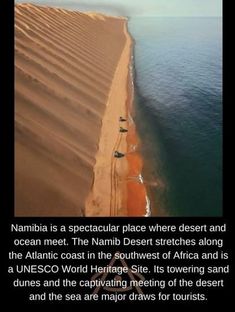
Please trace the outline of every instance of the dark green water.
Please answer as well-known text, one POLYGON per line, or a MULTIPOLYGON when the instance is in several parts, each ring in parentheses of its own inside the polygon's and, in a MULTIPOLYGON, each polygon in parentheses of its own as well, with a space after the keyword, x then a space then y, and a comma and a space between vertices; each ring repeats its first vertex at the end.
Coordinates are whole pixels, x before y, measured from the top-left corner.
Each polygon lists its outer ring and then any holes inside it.
POLYGON ((135 82, 137 95, 136 100, 136 123, 142 141, 141 150, 145 160, 145 165, 143 175, 147 184, 149 196, 151 200, 152 215, 189 216, 220 216, 222 212, 222 51, 221 18, 148 18, 130 18, 129 29, 135 40, 135 69, 136 73, 135 82))

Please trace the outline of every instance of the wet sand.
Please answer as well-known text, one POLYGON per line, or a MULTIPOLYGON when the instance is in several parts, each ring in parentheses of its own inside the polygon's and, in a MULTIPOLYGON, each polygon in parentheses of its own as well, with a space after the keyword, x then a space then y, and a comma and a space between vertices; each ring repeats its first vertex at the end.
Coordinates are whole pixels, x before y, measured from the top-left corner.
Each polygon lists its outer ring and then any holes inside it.
POLYGON ((127 216, 148 216, 150 212, 148 205, 147 192, 142 175, 143 165, 143 159, 141 155, 138 151, 140 143, 140 139, 139 138, 136 130, 136 126, 133 120, 134 110, 133 104, 134 98, 134 88, 132 83, 133 77, 129 71, 129 80, 127 88, 129 94, 131 94, 130 99, 127 103, 127 110, 130 117, 129 120, 127 139, 128 152, 127 155, 128 165, 127 188, 127 216))

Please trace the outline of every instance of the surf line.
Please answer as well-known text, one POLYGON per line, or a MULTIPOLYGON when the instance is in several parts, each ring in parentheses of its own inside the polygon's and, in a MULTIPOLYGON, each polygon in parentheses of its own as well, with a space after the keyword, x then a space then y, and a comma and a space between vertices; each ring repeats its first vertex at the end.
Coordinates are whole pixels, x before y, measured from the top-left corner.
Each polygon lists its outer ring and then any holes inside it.
POLYGON ((134 120, 134 114, 135 114, 133 105, 134 101, 135 91, 134 83, 135 79, 134 74, 134 46, 135 42, 128 30, 128 26, 126 26, 128 34, 131 39, 131 48, 129 68, 127 87, 127 96, 128 94, 127 105, 128 126, 127 141, 127 152, 126 156, 128 161, 129 168, 127 178, 127 212, 129 216, 143 216, 147 217, 151 215, 151 203, 149 198, 147 192, 142 173, 143 164, 143 160, 142 156, 138 150, 138 147, 140 143, 134 120), (134 176, 137 179, 133 179, 134 176), (135 147, 133 150, 133 146, 135 147))

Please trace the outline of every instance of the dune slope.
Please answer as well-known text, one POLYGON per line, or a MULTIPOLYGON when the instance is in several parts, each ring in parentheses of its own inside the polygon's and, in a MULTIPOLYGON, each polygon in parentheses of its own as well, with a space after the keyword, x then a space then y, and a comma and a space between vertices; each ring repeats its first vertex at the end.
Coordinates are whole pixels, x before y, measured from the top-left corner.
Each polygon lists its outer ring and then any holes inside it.
POLYGON ((92 187, 94 176, 93 170, 96 160, 101 131, 102 121, 107 105, 114 76, 126 42, 126 37, 124 31, 125 19, 109 17, 98 14, 87 14, 55 8, 42 7, 29 4, 16 4, 15 9, 15 215, 20 216, 84 216, 85 201, 92 187))

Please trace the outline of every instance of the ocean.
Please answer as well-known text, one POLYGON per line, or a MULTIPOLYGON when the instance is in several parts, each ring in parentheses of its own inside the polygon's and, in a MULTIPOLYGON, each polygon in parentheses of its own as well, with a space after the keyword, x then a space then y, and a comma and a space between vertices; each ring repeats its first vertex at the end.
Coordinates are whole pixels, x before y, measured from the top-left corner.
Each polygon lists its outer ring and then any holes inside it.
POLYGON ((143 174, 151 204, 152 216, 222 216, 222 210, 222 18, 187 18, 131 17, 129 21, 129 30, 135 41, 134 54, 135 84, 135 113, 134 117, 141 142, 139 147, 144 159, 144 165, 143 174))

